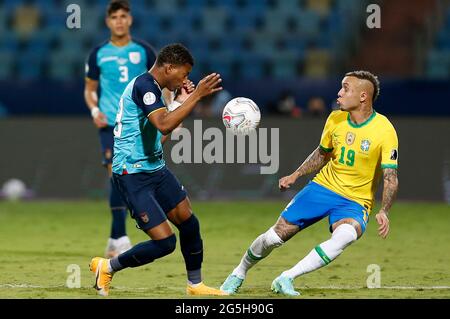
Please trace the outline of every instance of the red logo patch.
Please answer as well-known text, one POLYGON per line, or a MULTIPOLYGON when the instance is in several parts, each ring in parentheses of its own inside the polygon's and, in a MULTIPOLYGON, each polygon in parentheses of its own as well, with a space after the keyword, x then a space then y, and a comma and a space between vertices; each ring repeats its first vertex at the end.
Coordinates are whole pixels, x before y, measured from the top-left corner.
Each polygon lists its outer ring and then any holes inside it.
POLYGON ((147 223, 149 222, 149 218, 147 213, 145 212, 139 214, 140 218, 143 221, 141 222, 147 223))

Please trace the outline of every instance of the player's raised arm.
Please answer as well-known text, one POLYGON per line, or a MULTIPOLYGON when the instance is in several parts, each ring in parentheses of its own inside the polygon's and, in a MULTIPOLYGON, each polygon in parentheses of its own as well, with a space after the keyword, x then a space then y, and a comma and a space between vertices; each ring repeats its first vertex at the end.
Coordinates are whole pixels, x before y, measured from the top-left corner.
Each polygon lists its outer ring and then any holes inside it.
MULTIPOLYGON (((171 112, 178 108, 192 93, 195 89, 194 83, 190 80, 186 80, 182 88, 181 88, 174 93, 166 89, 163 89, 162 93, 166 102, 168 112, 171 112)), ((161 143, 163 144, 168 140, 169 135, 163 135, 161 138, 161 143)), ((176 128, 180 128, 183 126, 181 122, 176 128)))
POLYGON ((284 177, 279 180, 279 186, 280 190, 284 190, 290 187, 300 177, 317 171, 321 169, 328 161, 327 157, 327 153, 321 147, 317 147, 307 158, 300 166, 299 168, 290 175, 284 177))
POLYGON ((149 114, 148 119, 163 135, 167 135, 175 129, 191 112, 200 99, 215 92, 222 90, 222 87, 218 86, 221 82, 220 74, 212 73, 204 78, 199 82, 197 87, 183 103, 177 109, 172 112, 156 112, 149 114))

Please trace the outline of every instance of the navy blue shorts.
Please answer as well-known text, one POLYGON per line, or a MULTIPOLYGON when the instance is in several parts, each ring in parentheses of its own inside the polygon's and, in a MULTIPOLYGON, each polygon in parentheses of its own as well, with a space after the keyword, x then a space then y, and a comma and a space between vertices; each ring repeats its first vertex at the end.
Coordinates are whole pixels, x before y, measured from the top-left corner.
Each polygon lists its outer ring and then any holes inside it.
POLYGON ((99 134, 102 152, 102 165, 105 166, 112 163, 114 146, 114 127, 110 126, 109 126, 99 129, 99 134))
POLYGON ((138 226, 141 230, 146 231, 158 225, 167 220, 167 214, 186 198, 187 194, 184 188, 168 168, 164 167, 157 171, 152 173, 141 173, 121 175, 113 174, 113 181, 121 194, 138 226))
POLYGON ((362 233, 364 233, 369 219, 369 211, 356 202, 348 199, 314 182, 309 182, 292 200, 281 214, 287 221, 300 227, 300 229, 304 229, 327 216, 328 218, 331 232, 331 225, 342 219, 351 218, 355 220, 361 225, 362 233))

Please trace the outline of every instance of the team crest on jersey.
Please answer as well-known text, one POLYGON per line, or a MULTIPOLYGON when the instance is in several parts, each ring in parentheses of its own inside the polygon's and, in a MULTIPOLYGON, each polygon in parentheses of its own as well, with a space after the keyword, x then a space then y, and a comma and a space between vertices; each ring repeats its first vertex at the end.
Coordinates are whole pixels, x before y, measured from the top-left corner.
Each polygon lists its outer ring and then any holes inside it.
POLYGON ((346 139, 347 146, 348 145, 352 145, 354 143, 355 139, 355 134, 351 132, 347 132, 346 139))
POLYGON ((365 139, 361 141, 361 146, 360 146, 362 151, 367 152, 369 151, 370 145, 371 144, 369 140, 365 139))
POLYGON ((139 214, 140 218, 141 219, 143 223, 147 223, 149 222, 149 218, 147 213, 145 212, 139 214))
POLYGON ((129 57, 130 61, 134 64, 136 64, 140 63, 141 59, 141 55, 140 52, 131 52, 129 53, 129 57))
POLYGON ((155 103, 156 101, 156 97, 154 93, 152 92, 147 92, 143 97, 143 101, 145 105, 151 105, 155 103))

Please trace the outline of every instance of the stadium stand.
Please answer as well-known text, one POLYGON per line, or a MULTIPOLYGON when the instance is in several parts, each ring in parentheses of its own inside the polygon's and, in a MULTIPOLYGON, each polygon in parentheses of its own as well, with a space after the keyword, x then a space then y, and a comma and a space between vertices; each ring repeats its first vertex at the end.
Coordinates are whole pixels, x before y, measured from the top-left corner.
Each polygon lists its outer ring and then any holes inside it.
MULTIPOLYGON (((357 17, 351 19, 345 18, 352 9, 349 0, 322 0, 318 1, 296 0, 135 0, 131 1, 134 18, 133 35, 152 43, 157 49, 168 43, 178 41, 191 48, 200 68, 194 70, 194 76, 199 76, 209 70, 219 68, 225 77, 237 76, 247 79, 264 76, 278 78, 292 77, 305 74, 320 78, 330 73, 330 65, 339 62, 341 48, 352 25, 358 21, 357 17)), ((73 1, 59 0, 2 0, 0 4, 0 56, 5 63, 0 69, 0 78, 15 78, 29 80, 47 78, 61 80, 68 80, 82 77, 85 58, 92 46, 107 38, 108 33, 104 23, 104 12, 108 1, 77 1, 81 8, 81 30, 70 30, 65 27, 67 17, 66 8, 73 1), (33 67, 26 67, 32 61, 33 67)))

